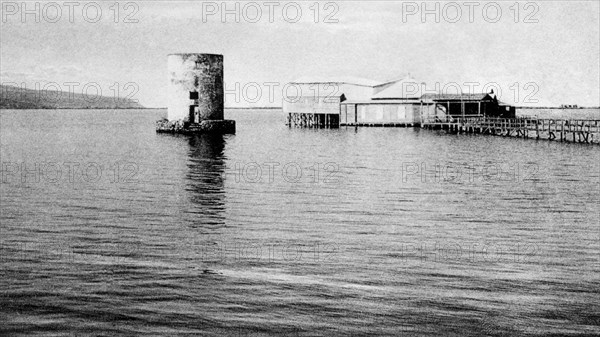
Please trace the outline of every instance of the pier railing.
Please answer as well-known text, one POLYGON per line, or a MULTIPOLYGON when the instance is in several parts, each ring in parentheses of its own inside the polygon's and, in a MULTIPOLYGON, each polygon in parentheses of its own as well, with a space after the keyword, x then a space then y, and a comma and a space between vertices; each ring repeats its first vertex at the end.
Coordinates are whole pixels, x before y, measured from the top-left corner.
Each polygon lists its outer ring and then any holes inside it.
POLYGON ((570 120, 560 119, 516 118, 511 119, 473 115, 474 116, 449 117, 429 117, 423 119, 421 125, 424 128, 435 129, 441 129, 457 133, 474 133, 516 137, 530 138, 567 141, 586 143, 600 143, 600 120, 593 120, 589 119, 585 120, 574 119, 570 120))

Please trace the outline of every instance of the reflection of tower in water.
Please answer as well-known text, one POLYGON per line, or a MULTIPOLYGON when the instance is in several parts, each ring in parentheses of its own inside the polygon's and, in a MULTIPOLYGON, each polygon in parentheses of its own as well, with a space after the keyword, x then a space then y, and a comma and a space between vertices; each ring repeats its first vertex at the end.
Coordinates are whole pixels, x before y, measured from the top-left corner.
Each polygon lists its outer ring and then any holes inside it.
POLYGON ((205 134, 190 137, 189 142, 190 147, 186 190, 190 193, 190 197, 193 207, 189 212, 194 214, 194 226, 200 227, 206 225, 224 225, 224 173, 225 169, 224 154, 225 140, 222 135, 214 134, 211 135, 205 134))

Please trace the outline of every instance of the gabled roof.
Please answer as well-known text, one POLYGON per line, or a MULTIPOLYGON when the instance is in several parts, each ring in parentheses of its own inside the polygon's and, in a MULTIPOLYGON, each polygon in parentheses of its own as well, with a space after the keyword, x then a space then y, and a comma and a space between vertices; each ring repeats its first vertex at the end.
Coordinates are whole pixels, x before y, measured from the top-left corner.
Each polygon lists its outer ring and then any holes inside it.
POLYGON ((371 97, 376 100, 387 99, 396 99, 417 98, 421 97, 421 88, 423 84, 418 83, 414 78, 410 77, 406 77, 403 79, 399 80, 378 92, 371 97))
POLYGON ((389 84, 390 84, 404 80, 405 80, 408 78, 413 79, 413 78, 410 73, 406 73, 406 74, 387 80, 386 80, 375 86, 377 90, 377 87, 382 86, 389 84))
POLYGON ((363 86, 373 87, 382 83, 381 82, 369 79, 362 78, 349 76, 333 77, 317 76, 303 76, 299 78, 290 83, 303 84, 330 83, 349 84, 363 86))
POLYGON ((422 101, 423 100, 446 101, 475 101, 490 100, 494 99, 490 95, 485 93, 473 94, 435 94, 425 94, 421 96, 422 101))

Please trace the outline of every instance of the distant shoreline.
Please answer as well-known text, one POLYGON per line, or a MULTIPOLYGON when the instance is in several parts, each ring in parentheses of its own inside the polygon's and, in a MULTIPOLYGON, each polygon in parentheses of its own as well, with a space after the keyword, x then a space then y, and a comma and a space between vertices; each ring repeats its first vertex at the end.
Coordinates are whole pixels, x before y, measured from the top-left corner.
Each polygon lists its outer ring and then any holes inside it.
POLYGON ((600 107, 578 107, 574 108, 558 107, 531 107, 515 106, 516 109, 548 109, 565 110, 569 110, 588 109, 600 109, 600 107))
MULTIPOLYGON (((164 110, 168 109, 166 106, 161 108, 31 108, 33 109, 25 108, 0 108, 0 110, 164 110)), ((279 110, 283 108, 279 107, 226 107, 223 109, 232 110, 279 110)))
POLYGON ((252 109, 256 110, 258 109, 271 110, 282 109, 282 107, 225 107, 225 109, 242 110, 248 110, 252 109))
POLYGON ((159 110, 164 108, 6 108, 2 107, 0 110, 159 110))
MULTIPOLYGON (((6 108, 2 107, 0 110, 165 110, 169 108, 165 107, 154 108, 148 107, 150 108, 142 107, 144 108, 132 107, 128 108, 126 107, 122 108, 118 107, 112 108, 67 108, 69 107, 61 108, 6 108)), ((527 107, 515 106, 516 109, 542 109, 565 110, 571 110, 594 109, 600 109, 600 107, 580 107, 574 108, 552 107, 527 107)), ((230 110, 281 110, 283 107, 226 107, 223 109, 230 110)))

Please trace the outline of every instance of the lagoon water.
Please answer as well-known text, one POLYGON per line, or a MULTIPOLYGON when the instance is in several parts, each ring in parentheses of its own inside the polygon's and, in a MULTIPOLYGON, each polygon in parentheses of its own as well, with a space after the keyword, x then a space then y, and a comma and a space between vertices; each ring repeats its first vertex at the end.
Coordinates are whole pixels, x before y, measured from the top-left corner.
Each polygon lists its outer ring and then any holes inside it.
POLYGON ((412 128, 344 128, 337 130, 287 129, 280 110, 228 110, 225 117, 237 120, 237 134, 220 137, 192 137, 155 134, 153 122, 166 112, 158 110, 93 111, 0 111, 0 145, 2 166, 0 244, 0 336, 152 335, 249 336, 498 336, 600 335, 600 147, 589 145, 475 135, 454 135, 412 128))

